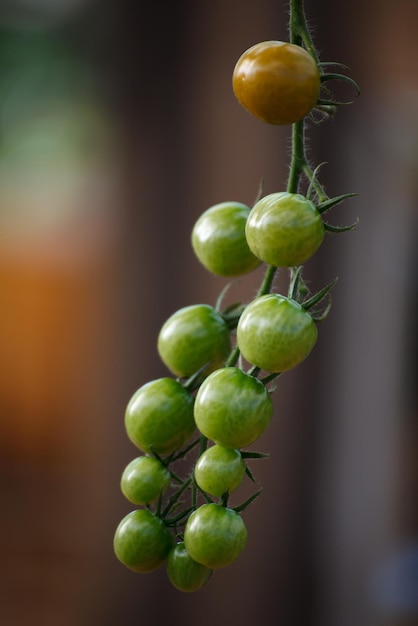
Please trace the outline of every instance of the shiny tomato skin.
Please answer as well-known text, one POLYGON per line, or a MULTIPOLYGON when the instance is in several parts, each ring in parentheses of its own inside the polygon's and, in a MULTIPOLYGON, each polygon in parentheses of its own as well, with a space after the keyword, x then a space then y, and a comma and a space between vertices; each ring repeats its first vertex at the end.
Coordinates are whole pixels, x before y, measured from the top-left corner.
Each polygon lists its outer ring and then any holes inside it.
POLYGON ((221 446, 227 448, 239 449, 248 446, 257 440, 266 429, 270 422, 273 412, 273 405, 270 395, 262 382, 256 378, 235 367, 227 367, 216 370, 204 380, 196 395, 194 411, 196 425, 200 432, 209 439, 221 446))
POLYGON ((114 539, 114 551, 119 561, 127 567, 138 573, 145 573, 153 571, 163 564, 173 544, 172 536, 161 519, 156 516, 147 509, 139 509, 131 512, 122 519, 115 532, 114 539))
POLYGON ((237 328, 237 343, 243 356, 249 363, 269 372, 277 373, 289 370, 301 363, 309 355, 317 340, 318 331, 314 321, 307 311, 298 303, 293 300, 278 294, 268 294, 257 298, 247 306, 240 318, 237 328))
POLYGON ((121 481, 121 490, 124 496, 131 502, 138 505, 146 505, 155 501, 165 492, 170 482, 171 476, 170 472, 157 458, 149 456, 141 456, 134 459, 127 465, 122 474, 121 481))
POLYGON ((198 259, 207 270, 216 275, 227 277, 239 276, 250 272, 260 265, 260 261, 251 251, 248 246, 245 234, 245 226, 250 210, 247 205, 232 201, 217 204, 209 208, 199 217, 192 230, 192 247, 198 259))
POLYGON ((210 495, 216 497, 220 497, 227 493, 232 493, 243 481, 246 471, 246 465, 239 450, 227 448, 215 444, 204 451, 198 459, 195 465, 194 475, 197 485, 204 491, 210 495))
POLYGON ((246 225, 246 236, 249 247, 258 258, 268 264, 280 267, 291 267, 303 264, 314 254, 321 244, 324 238, 325 230, 321 216, 314 204, 303 195, 284 192, 278 192, 263 197, 255 204, 251 212, 246 225))
POLYGON ((244 52, 238 60, 234 69, 232 78, 233 90, 237 99, 244 108, 257 118, 266 123, 276 125, 285 125, 294 123, 300 120, 313 109, 318 100, 320 89, 320 74, 315 60, 304 48, 291 43, 279 41, 264 41, 254 45, 244 52))
POLYGON ((166 567, 167 574, 174 587, 183 592, 189 593, 200 590, 208 581, 213 573, 211 569, 193 560, 187 551, 184 542, 179 542, 171 549, 168 555, 166 567))
POLYGON ((187 521, 184 533, 184 540, 185 546, 192 559, 213 570, 229 566, 237 559, 246 547, 247 539, 247 530, 241 516, 232 509, 224 507, 215 503, 209 503, 201 506, 191 514, 187 521))
POLYGON ((168 454, 182 447, 190 437, 195 429, 193 410, 194 398, 178 381, 165 377, 148 382, 137 390, 129 402, 125 414, 125 427, 128 436, 137 447, 144 452, 150 454, 154 452, 159 455, 168 454))
POLYGON ((181 308, 168 318, 161 328, 158 338, 157 346, 160 357, 170 371, 179 377, 189 377, 207 364, 205 373, 209 373, 223 364, 230 352, 231 346, 229 327, 220 314, 212 306, 205 304, 197 304, 181 308))

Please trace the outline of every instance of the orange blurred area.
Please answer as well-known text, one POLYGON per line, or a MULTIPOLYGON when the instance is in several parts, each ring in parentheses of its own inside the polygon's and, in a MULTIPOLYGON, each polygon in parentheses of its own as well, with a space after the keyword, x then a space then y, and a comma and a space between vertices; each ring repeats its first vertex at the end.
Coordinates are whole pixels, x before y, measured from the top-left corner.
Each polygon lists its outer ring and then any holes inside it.
MULTIPOLYGON (((280 379, 275 394, 275 416, 259 447, 270 455, 253 469, 264 491, 245 513, 250 541, 238 564, 217 573, 201 593, 181 594, 169 585, 164 568, 149 575, 136 575, 122 567, 113 554, 113 533, 121 518, 132 508, 119 491, 122 470, 139 452, 126 437, 123 418, 126 405, 138 386, 167 373, 156 352, 156 339, 163 322, 180 307, 195 303, 214 304, 227 281, 208 274, 193 255, 190 238, 193 225, 204 209, 230 199, 252 205, 263 179, 265 193, 281 190, 287 181, 290 129, 265 126, 237 105, 231 89, 232 68, 242 52, 256 41, 287 38, 287 5, 276 1, 151 5, 143 2, 107 0, 4 0, 0 12, 0 357, 0 626, 123 626, 139 622, 212 625, 277 623, 291 626, 401 626, 418 623, 417 395, 418 335, 415 327, 418 296, 415 199, 418 162, 418 79, 415 72, 418 5, 412 0, 370 2, 367 16, 363 6, 321 0, 305 4, 323 60, 345 63, 361 87, 361 96, 323 124, 309 126, 309 152, 314 163, 327 162, 320 172, 329 195, 360 192, 329 217, 333 224, 350 224, 360 217, 357 231, 328 237, 306 270, 307 283, 317 290, 339 275, 330 316, 319 328, 318 345, 301 368, 280 379)), ((260 270, 233 283, 225 300, 252 298, 262 275, 260 270)), ((287 289, 287 275, 280 273, 275 288, 287 289)))

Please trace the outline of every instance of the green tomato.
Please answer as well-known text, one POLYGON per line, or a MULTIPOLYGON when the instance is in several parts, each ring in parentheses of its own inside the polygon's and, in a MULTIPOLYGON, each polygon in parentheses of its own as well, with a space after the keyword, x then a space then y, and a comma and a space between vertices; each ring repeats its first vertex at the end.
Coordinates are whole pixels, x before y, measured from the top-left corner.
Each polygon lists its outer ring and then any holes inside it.
POLYGON ((226 448, 216 444, 204 451, 197 461, 194 470, 194 474, 197 485, 204 491, 209 494, 216 497, 220 497, 227 493, 231 493, 240 485, 244 478, 246 470, 246 465, 239 450, 226 448))
POLYGON ((303 308, 300 304, 293 300, 277 294, 267 294, 256 299, 247 306, 240 318, 237 328, 237 344, 244 358, 250 363, 266 371, 277 373, 292 369, 306 358, 316 343, 318 331, 312 317, 303 308))
POLYGON ((273 412, 273 404, 267 389, 261 381, 232 366, 218 370, 209 375, 201 385, 196 396, 194 411, 196 425, 202 434, 219 445, 228 448, 241 448, 249 445, 258 439, 265 430, 270 422, 273 412))
POLYGON ((193 410, 194 401, 192 395, 176 380, 169 378, 161 378, 147 383, 138 389, 129 402, 125 414, 125 426, 128 437, 139 449, 146 453, 168 454, 182 447, 190 437, 195 429, 193 410))
POLYGON ((171 549, 167 559, 166 571, 170 581, 178 590, 185 592, 195 592, 202 588, 208 581, 212 574, 212 570, 206 566, 196 562, 190 556, 186 549, 184 542, 180 542, 171 549))
POLYGON ((241 516, 233 510, 214 503, 210 503, 201 506, 191 514, 187 521, 184 533, 184 540, 185 546, 192 559, 211 569, 218 569, 228 566, 238 558, 245 548, 247 541, 247 530, 241 516))
POLYGON ((114 552, 121 563, 136 572, 143 573, 154 571, 165 561, 173 543, 172 537, 162 520, 153 514, 147 508, 133 511, 124 517, 117 528, 114 537, 114 552))
POLYGON ((170 483, 171 475, 168 469, 156 458, 149 456, 141 456, 134 459, 128 464, 123 472, 121 479, 121 490, 123 494, 130 502, 140 505, 145 505, 155 501, 164 493, 170 483))
POLYGON ((245 274, 253 270, 260 265, 260 261, 249 249, 245 234, 245 227, 250 210, 247 205, 237 202, 224 202, 213 206, 205 211, 196 222, 192 231, 192 246, 197 257, 206 269, 216 275, 233 277, 245 274))
POLYGON ((223 365, 230 352, 231 347, 229 327, 220 314, 211 305, 201 304, 184 307, 177 311, 165 322, 160 331, 157 345, 160 356, 165 365, 175 374, 180 377, 187 377, 192 375, 207 364, 206 374, 223 365))
POLYGON ((258 258, 271 265, 288 267, 301 265, 313 255, 322 243, 325 232, 324 225, 320 214, 314 204, 302 195, 283 192, 268 195, 259 200, 254 206, 248 218, 246 226, 246 236, 249 247, 258 258))

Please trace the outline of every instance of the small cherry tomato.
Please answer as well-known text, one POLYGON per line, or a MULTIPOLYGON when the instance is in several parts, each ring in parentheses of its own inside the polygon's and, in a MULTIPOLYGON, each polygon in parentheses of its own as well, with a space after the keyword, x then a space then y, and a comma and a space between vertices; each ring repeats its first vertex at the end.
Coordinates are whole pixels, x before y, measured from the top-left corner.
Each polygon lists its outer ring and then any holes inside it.
POLYGON ((131 512, 122 519, 115 532, 114 539, 114 552, 121 563, 136 572, 141 573, 151 572, 160 567, 167 557, 173 543, 172 537, 162 520, 153 514, 147 509, 140 509, 131 512))
POLYGON ((269 394, 264 384, 256 378, 247 374, 239 368, 228 367, 216 370, 204 380, 196 395, 194 411, 196 425, 202 434, 219 445, 228 448, 237 449, 245 447, 256 441, 269 425, 273 412, 273 404, 269 394))
POLYGON ((149 456, 141 456, 134 459, 128 464, 123 472, 121 479, 121 490, 123 494, 130 502, 140 505, 145 505, 155 501, 164 493, 170 483, 171 475, 168 469, 156 458, 149 456))
POLYGON ((138 389, 129 402, 125 414, 125 426, 128 437, 139 449, 146 453, 168 454, 182 447, 190 437, 195 429, 193 410, 194 399, 188 391, 176 380, 169 378, 161 378, 149 382, 138 389))
POLYGON ((226 567, 235 561, 243 551, 247 542, 247 530, 241 516, 233 510, 214 503, 210 503, 201 506, 191 514, 187 521, 184 533, 184 540, 185 546, 192 559, 211 569, 216 569, 226 567))
POLYGON ((229 327, 223 318, 212 306, 204 304, 186 306, 177 311, 165 322, 160 331, 158 338, 157 346, 160 357, 170 371, 180 377, 186 377, 190 376, 206 365, 205 373, 209 373, 223 364, 230 352, 231 347, 229 327))
POLYGON ((277 373, 289 370, 303 361, 309 354, 316 342, 318 333, 315 323, 309 314, 300 304, 293 300, 277 294, 268 294, 257 298, 247 306, 240 318, 237 328, 237 343, 244 358, 250 363, 266 371, 277 373))
POLYGON ((226 493, 232 493, 241 483, 244 478, 246 470, 246 465, 239 450, 226 448, 215 444, 204 451, 197 461, 194 470, 194 475, 197 485, 204 491, 210 495, 217 497, 221 497, 226 493))
POLYGON ((184 542, 180 542, 173 547, 168 555, 166 569, 168 577, 174 587, 183 592, 195 592, 202 588, 208 581, 212 574, 212 570, 204 565, 198 563, 192 559, 186 549, 184 542))
POLYGON ((245 235, 245 225, 251 209, 244 204, 237 202, 224 202, 213 206, 205 211, 196 222, 192 231, 192 246, 197 257, 204 267, 214 274, 227 277, 239 276, 250 272, 260 265, 260 261, 249 249, 245 235))
POLYGON ((256 203, 250 213, 246 226, 246 237, 250 248, 257 257, 266 263, 276 266, 290 267, 300 265, 309 259, 316 251, 323 241, 325 232, 324 225, 320 214, 313 203, 302 195, 283 192, 266 195, 256 203))
POLYGON ((244 52, 238 60, 234 69, 232 78, 233 90, 237 99, 243 107, 260 120, 267 123, 277 125, 284 125, 291 124, 300 120, 312 110, 317 102, 320 90, 320 76, 317 64, 312 56, 303 48, 295 44, 278 41, 264 41, 253 46, 244 52))

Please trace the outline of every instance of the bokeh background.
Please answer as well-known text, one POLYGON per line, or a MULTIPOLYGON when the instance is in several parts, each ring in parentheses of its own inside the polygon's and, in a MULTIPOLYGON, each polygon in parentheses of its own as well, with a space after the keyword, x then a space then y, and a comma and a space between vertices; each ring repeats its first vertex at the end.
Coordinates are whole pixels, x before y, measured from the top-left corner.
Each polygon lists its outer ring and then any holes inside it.
MULTIPOLYGON (((289 626, 396 626, 418 624, 418 482, 417 307, 418 49, 416 41, 418 6, 415 0, 307 3, 307 11, 322 60, 344 62, 361 86, 361 96, 326 123, 309 127, 309 150, 314 163, 327 162, 320 173, 330 195, 357 191, 359 195, 333 210, 332 223, 347 224, 360 219, 357 231, 330 237, 307 265, 305 276, 314 291, 339 275, 330 318, 321 326, 318 345, 305 363, 279 380, 273 424, 256 446, 271 456, 252 467, 264 493, 245 513, 250 543, 238 562, 216 574, 198 594, 181 594, 170 586, 163 568, 149 575, 135 575, 121 566, 113 555, 112 537, 119 520, 132 508, 118 490, 122 470, 137 452, 124 433, 123 416, 128 399, 141 384, 167 373, 156 354, 156 338, 163 321, 179 307, 198 302, 214 303, 226 281, 209 275, 194 258, 190 244, 191 227, 205 208, 227 199, 252 204, 262 178, 266 193, 284 189, 290 151, 289 129, 266 127, 243 111, 232 95, 231 72, 240 53, 259 40, 287 38, 288 3, 280 0, 153 3, 130 0, 0 0, 0 623, 5 626, 123 626, 142 622, 210 625, 274 623, 289 626)), ((259 272, 233 283, 230 298, 251 299, 260 281, 259 272)), ((277 290, 288 277, 278 275, 277 290)))

